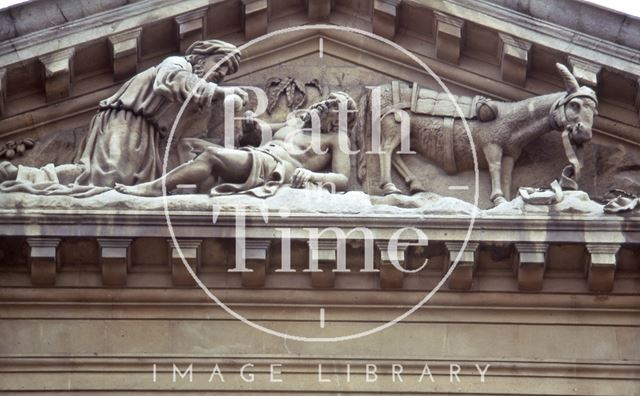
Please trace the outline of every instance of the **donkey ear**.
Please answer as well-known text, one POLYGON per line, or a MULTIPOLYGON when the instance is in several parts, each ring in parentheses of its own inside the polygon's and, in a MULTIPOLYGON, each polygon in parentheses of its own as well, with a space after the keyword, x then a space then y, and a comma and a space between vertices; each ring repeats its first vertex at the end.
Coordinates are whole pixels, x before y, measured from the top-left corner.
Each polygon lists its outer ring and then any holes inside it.
POLYGON ((573 93, 577 91, 580 87, 576 79, 572 73, 568 69, 565 65, 556 62, 556 66, 564 82, 566 89, 568 93, 573 93))

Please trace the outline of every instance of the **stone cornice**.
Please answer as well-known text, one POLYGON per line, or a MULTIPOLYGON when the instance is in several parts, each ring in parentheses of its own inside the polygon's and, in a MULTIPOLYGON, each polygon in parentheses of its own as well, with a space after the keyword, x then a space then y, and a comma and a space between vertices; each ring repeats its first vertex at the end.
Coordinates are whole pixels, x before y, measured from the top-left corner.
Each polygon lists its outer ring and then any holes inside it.
MULTIPOLYGON (((588 243, 592 241, 599 243, 640 243, 640 217, 632 216, 529 215, 525 216, 485 216, 476 218, 470 237, 470 241, 517 242, 588 243)), ((135 237, 149 235, 166 237, 170 236, 163 211, 93 210, 74 211, 70 210, 26 210, 19 213, 7 210, 0 210, 0 236, 100 237, 135 237)), ((431 216, 420 218, 413 215, 330 215, 322 213, 295 213, 285 220, 273 216, 266 224, 260 212, 246 213, 247 237, 258 238, 271 237, 273 227, 291 227, 293 238, 308 238, 307 227, 337 227, 346 230, 361 226, 370 228, 376 238, 387 239, 398 229, 411 226, 420 228, 426 232, 430 240, 461 241, 465 239, 471 218, 464 216, 431 216)), ((186 238, 209 237, 228 237, 236 226, 234 213, 220 213, 214 225, 210 212, 172 212, 171 222, 177 237, 186 238)), ((361 234, 355 234, 354 239, 360 238, 361 234)), ((329 234, 323 238, 335 238, 329 234)))
POLYGON ((463 0, 404 0, 413 5, 427 7, 437 11, 448 13, 484 26, 488 28, 510 34, 519 38, 524 38, 533 43, 564 53, 588 59, 619 71, 634 75, 640 75, 640 51, 635 50, 551 23, 522 14, 496 4, 481 0, 470 2, 463 0))
POLYGON ((0 43, 0 68, 41 56, 56 50, 73 47, 88 42, 130 30, 151 22, 196 10, 225 0, 145 0, 114 9, 102 12, 62 25, 38 31, 0 43), (54 42, 56 48, 51 48, 54 42))
MULTIPOLYGON (((640 75, 640 51, 626 47, 531 17, 483 0, 479 0, 472 3, 461 0, 403 0, 413 6, 424 7, 456 16, 520 38, 525 37, 533 43, 572 55, 588 59, 634 76, 640 75)), ((87 42, 87 36, 94 40, 138 27, 151 21, 181 15, 225 0, 165 0, 144 0, 142 1, 99 13, 62 25, 38 31, 0 43, 0 68, 43 55, 53 50, 71 47, 87 42), (56 48, 51 48, 51 42, 56 42, 56 48)))

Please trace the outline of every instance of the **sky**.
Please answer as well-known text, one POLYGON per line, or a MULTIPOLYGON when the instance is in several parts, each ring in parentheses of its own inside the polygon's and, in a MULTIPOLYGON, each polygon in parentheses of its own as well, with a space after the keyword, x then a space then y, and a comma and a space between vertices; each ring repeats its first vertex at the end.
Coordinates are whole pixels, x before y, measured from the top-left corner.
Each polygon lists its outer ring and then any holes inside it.
MULTIPOLYGON (((638 17, 640 17, 640 1, 634 0, 583 0, 583 1, 596 4, 619 11, 638 17)), ((552 1, 558 1, 554 0, 552 1)))

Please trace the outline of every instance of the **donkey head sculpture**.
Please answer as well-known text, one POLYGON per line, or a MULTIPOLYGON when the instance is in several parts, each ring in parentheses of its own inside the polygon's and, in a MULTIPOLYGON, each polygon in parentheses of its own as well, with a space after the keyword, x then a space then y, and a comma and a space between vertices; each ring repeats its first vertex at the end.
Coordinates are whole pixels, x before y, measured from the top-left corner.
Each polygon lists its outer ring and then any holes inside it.
POLYGON ((560 131, 568 131, 571 142, 576 145, 580 145, 592 139, 592 127, 594 118, 597 114, 598 101, 595 92, 590 88, 586 86, 579 86, 578 82, 571 72, 563 65, 558 63, 556 65, 563 79, 566 89, 566 95, 555 102, 550 113, 550 124, 553 129, 560 131))

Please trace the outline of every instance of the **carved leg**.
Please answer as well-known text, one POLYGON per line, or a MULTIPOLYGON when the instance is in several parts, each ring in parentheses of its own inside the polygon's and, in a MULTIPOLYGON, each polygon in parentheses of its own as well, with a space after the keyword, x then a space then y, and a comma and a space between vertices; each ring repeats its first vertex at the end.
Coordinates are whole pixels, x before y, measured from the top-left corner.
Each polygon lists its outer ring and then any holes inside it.
POLYGON ((515 161, 514 157, 506 156, 502 160, 502 187, 504 194, 505 199, 508 200, 512 199, 511 194, 512 174, 514 166, 515 161))
MULTIPOLYGON (((186 163, 179 166, 167 173, 165 182, 166 186, 166 191, 168 192, 176 188, 178 184, 199 184, 200 182, 209 178, 213 171, 208 163, 200 159, 202 155, 194 160, 186 163)), ((132 186, 125 186, 116 182, 115 188, 118 192, 126 194, 151 197, 162 195, 162 188, 163 178, 161 177, 153 181, 142 183, 132 186)))
MULTIPOLYGON (((250 154, 246 151, 213 147, 209 147, 194 160, 179 166, 167 173, 165 182, 167 191, 175 189, 178 184, 193 184, 200 185, 204 183, 205 187, 210 188, 212 181, 216 180, 218 174, 224 181, 239 182, 246 180, 250 173, 252 162, 250 154)), ((116 184, 115 189, 122 193, 143 196, 162 196, 162 177, 155 180, 133 186, 125 186, 121 184, 116 184)))
POLYGON ((504 194, 501 188, 501 171, 502 149, 501 147, 495 144, 487 144, 483 149, 488 165, 491 178, 491 183, 492 187, 490 199, 496 206, 506 201, 504 194))
POLYGON ((400 125, 396 123, 392 117, 388 116, 381 121, 381 147, 382 153, 380 153, 380 184, 384 195, 402 192, 393 184, 391 177, 391 169, 392 163, 391 158, 392 154, 400 143, 400 125))
POLYGON ((409 169, 404 160, 397 152, 394 152, 392 156, 392 165, 398 172, 404 180, 410 187, 410 192, 413 194, 420 192, 425 192, 426 188, 424 186, 417 178, 413 172, 409 169))

